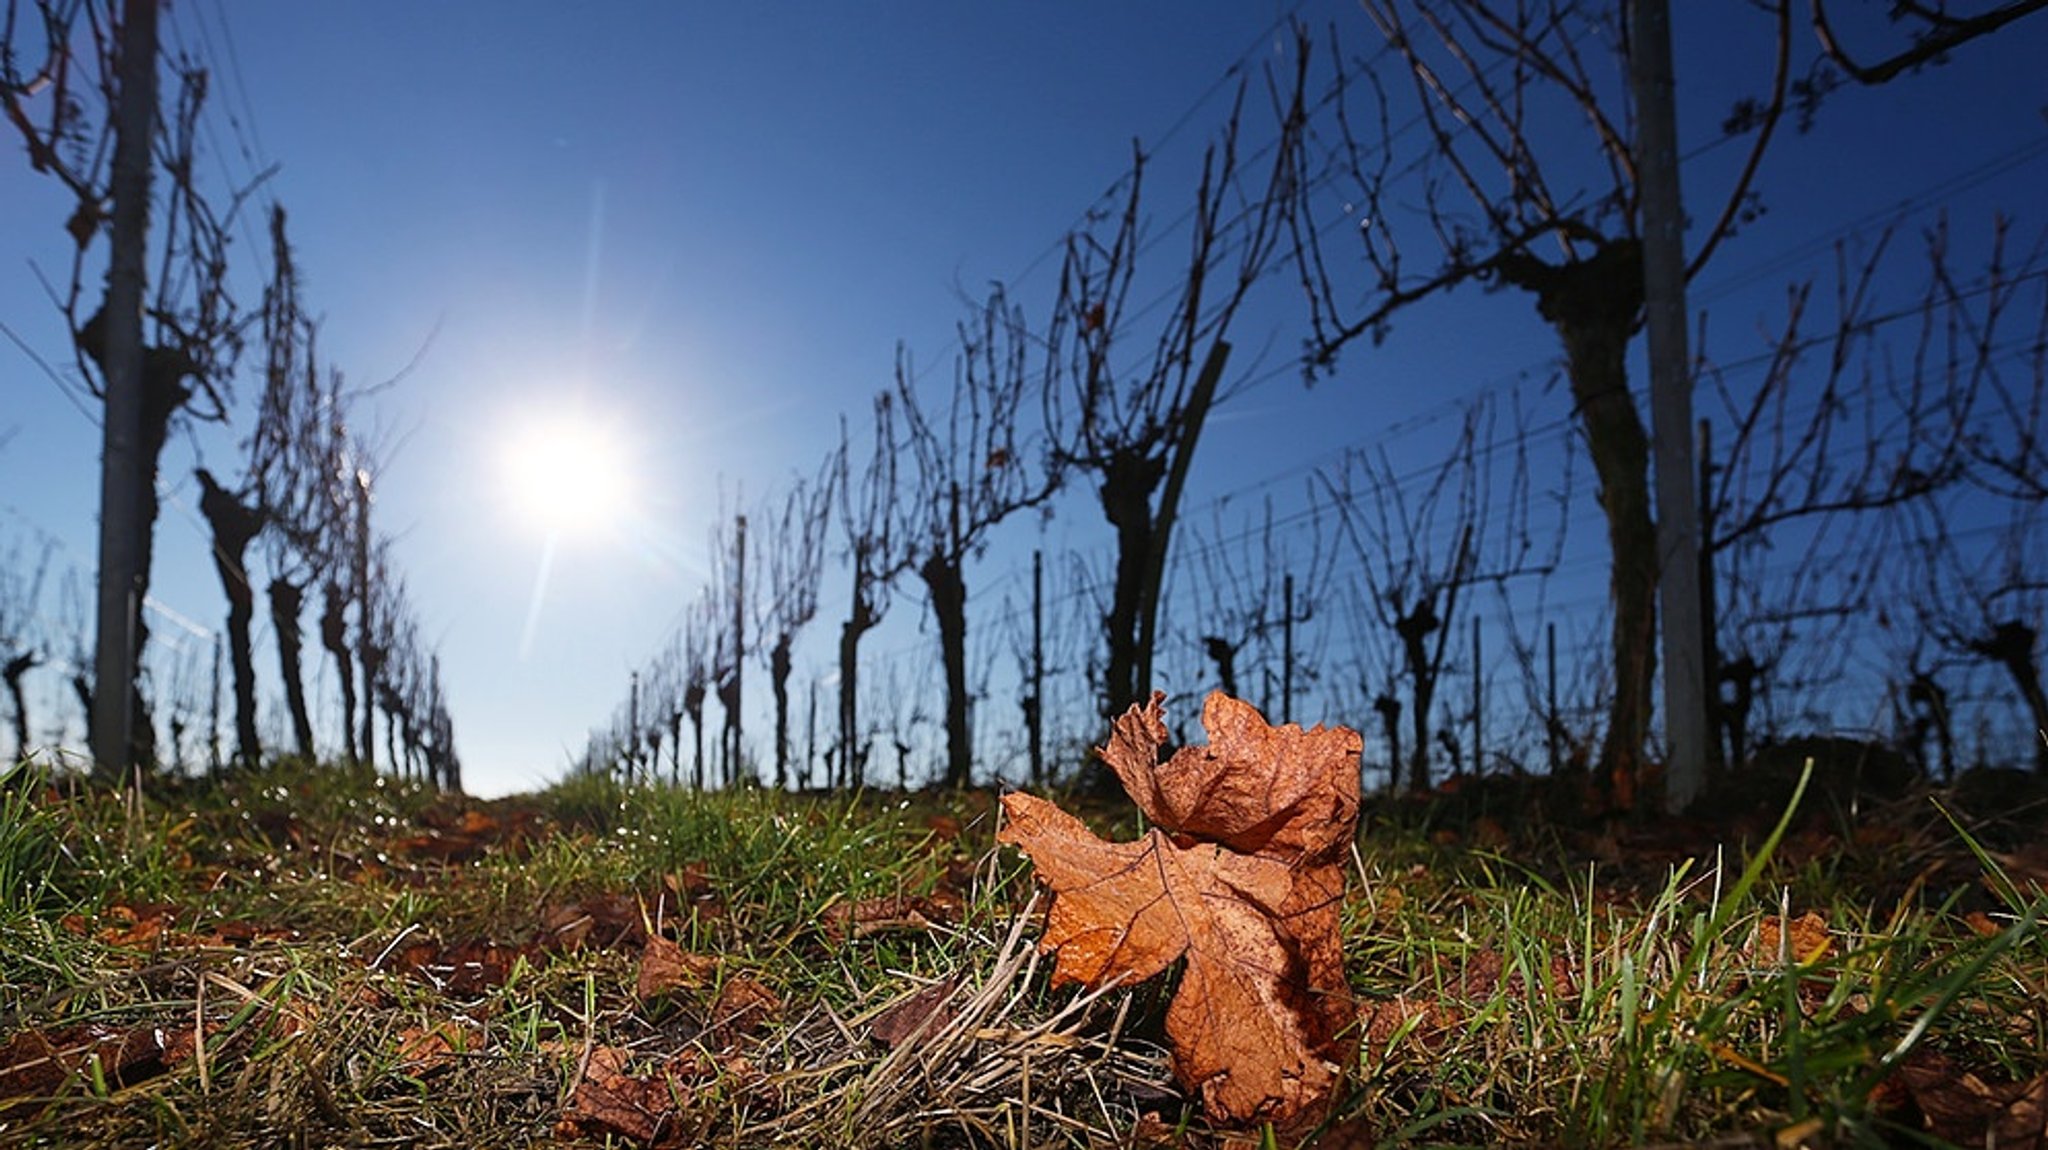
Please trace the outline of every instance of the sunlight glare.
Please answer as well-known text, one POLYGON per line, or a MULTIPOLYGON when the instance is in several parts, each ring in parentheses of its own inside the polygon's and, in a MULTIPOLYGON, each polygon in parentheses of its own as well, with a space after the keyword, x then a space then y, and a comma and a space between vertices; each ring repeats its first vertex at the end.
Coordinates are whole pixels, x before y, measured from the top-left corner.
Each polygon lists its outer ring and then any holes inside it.
POLYGON ((516 519, 552 538, 603 534, 625 516, 632 492, 625 462, 623 437, 611 428, 583 416, 565 415, 530 420, 507 436, 502 447, 501 466, 507 500, 516 519))

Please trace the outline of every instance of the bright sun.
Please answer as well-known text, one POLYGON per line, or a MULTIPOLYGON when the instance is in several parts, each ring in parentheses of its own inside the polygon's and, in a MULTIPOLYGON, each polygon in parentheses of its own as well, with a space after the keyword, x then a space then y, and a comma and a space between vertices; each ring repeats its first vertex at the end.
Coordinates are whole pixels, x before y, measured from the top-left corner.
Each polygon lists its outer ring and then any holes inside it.
POLYGON ((531 415, 505 436, 499 462, 511 511, 521 521, 551 537, 601 535, 625 515, 632 494, 625 459, 624 437, 615 429, 581 414, 531 415))

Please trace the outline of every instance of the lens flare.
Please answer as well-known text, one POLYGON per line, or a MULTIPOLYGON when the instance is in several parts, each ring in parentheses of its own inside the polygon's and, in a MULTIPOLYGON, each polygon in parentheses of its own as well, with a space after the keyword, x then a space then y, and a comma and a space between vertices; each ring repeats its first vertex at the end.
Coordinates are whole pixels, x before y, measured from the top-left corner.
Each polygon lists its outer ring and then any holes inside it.
POLYGON ((559 416, 528 420, 505 438, 500 462, 506 498, 516 518, 552 538, 597 535, 609 530, 624 516, 632 495, 622 438, 611 429, 587 418, 559 416))

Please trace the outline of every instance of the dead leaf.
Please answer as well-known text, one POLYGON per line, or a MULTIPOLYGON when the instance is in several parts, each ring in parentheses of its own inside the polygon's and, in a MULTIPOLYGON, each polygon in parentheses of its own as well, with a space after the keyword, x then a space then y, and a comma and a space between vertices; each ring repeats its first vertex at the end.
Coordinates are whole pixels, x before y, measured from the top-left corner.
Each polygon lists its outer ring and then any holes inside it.
POLYGON ((1964 1070, 1939 1052, 1921 1050, 1908 1057, 1896 1072, 1924 1120, 1928 1132, 1945 1141, 1962 1146, 1996 1145, 2001 1150, 2039 1150, 2048 1143, 2048 1075, 2013 1083, 1988 1083, 1976 1073, 1964 1070))
POLYGON ((821 918, 822 928, 827 937, 835 942, 868 937, 887 932, 930 930, 933 926, 955 922, 964 906, 958 895, 942 891, 930 896, 887 896, 835 903, 826 908, 821 918))
POLYGON ((428 983, 442 994, 473 1000, 504 986, 520 958, 534 959, 532 948, 508 946, 481 940, 445 945, 432 938, 416 938, 384 956, 384 967, 428 983))
POLYGON ((1359 1009, 1359 1027, 1368 1048, 1374 1051, 1384 1051, 1399 1037, 1419 1043, 1426 1051, 1438 1049, 1451 1028, 1463 1023, 1463 1012, 1444 1003, 1402 995, 1383 1001, 1364 1004, 1359 1009))
POLYGON ((112 949, 160 951, 176 949, 245 948, 257 940, 293 938, 293 932, 278 927, 264 927, 249 923, 220 921, 202 924, 198 920, 205 916, 184 912, 169 903, 130 904, 116 903, 106 907, 95 917, 75 913, 63 915, 58 921, 65 930, 77 936, 91 936, 112 949), (193 923, 193 930, 179 928, 181 914, 193 923), (203 924, 211 929, 198 929, 203 924))
POLYGON ((1203 708, 1208 747, 1183 747, 1162 765, 1157 754, 1166 737, 1160 694, 1118 719, 1102 755, 1155 827, 1134 843, 1106 843, 1055 804, 1020 793, 1002 797, 1007 819, 998 841, 1022 846, 1055 896, 1039 946, 1057 954, 1053 980, 1097 987, 1112 979, 1149 979, 1185 955, 1186 969, 1166 1021, 1176 1077, 1218 1122, 1288 1122, 1325 1104, 1347 1052, 1339 1038, 1355 1015, 1343 969, 1338 917, 1345 882, 1341 862, 1357 832, 1359 736, 1345 729, 1270 728, 1251 706, 1214 692, 1203 708))
POLYGON ((741 974, 727 977, 712 1008, 709 1029, 721 1037, 725 1045, 730 1045, 738 1038, 756 1033, 782 1012, 781 998, 765 985, 750 976, 741 974))
POLYGON ((672 1065, 653 1075, 636 1076, 625 1073, 630 1062, 627 1052, 607 1045, 593 1048, 583 1066, 555 1134, 560 1137, 615 1135, 648 1146, 681 1145, 681 1132, 673 1120, 678 1109, 689 1106, 695 1091, 687 1076, 677 1076, 672 1065))
POLYGON ((1794 965, 1809 965, 1826 957, 1833 948, 1832 938, 1824 918, 1815 912, 1809 911, 1787 923, 1778 916, 1765 916, 1759 923, 1756 941, 1752 953, 1752 962, 1776 964, 1788 958, 1794 965))
POLYGON ((40 1031, 28 1030, 15 1035, 0 1047, 0 1113, 14 1100, 51 1097, 70 1073, 70 1065, 59 1053, 57 1036, 47 1036, 40 1031))
POLYGON ((456 829, 444 830, 431 829, 420 834, 394 840, 392 850, 414 859, 430 860, 452 865, 474 861, 484 856, 486 846, 480 838, 456 829))
POLYGON ((914 1037, 928 1037, 948 1024, 955 1015, 948 1002, 960 985, 956 978, 934 983, 894 1003, 877 1014, 869 1028, 869 1037, 891 1050, 914 1037))
MULTIPOLYGON (((1505 956, 1492 947, 1481 947, 1467 956, 1461 969, 1448 988, 1457 998, 1474 1005, 1483 1003, 1497 992, 1514 1001, 1525 1001, 1532 993, 1520 970, 1510 969, 1505 956)), ((1578 995, 1577 972, 1572 962, 1563 953, 1552 953, 1547 964, 1548 982, 1540 981, 1534 992, 1537 997, 1571 999, 1578 995)))
MULTIPOLYGON (((88 1075, 96 1061, 108 1084, 122 1089, 160 1076, 195 1056, 194 1028, 189 1022, 169 1025, 138 1025, 120 1029, 92 1023, 48 1031, 31 1030, 18 1033, 0 1048, 0 1112, 16 1101, 49 1099, 74 1075, 88 1075)), ((209 1022, 209 1035, 218 1028, 209 1022)))
POLYGON ((1980 910, 1973 910, 1964 915, 1964 922, 1978 938, 1993 938, 2004 932, 2003 928, 1987 914, 1980 910))
MULTIPOLYGON (((2048 847, 2038 843, 2032 843, 2020 847, 2014 852, 1990 852, 1990 856, 2016 885, 2032 885, 2036 890, 2048 892, 2048 847)), ((1986 874, 1985 879, 1988 886, 1990 876, 1986 874)))
POLYGON ((1474 845, 1483 850, 1494 851, 1505 851, 1512 843, 1512 838, 1504 826, 1492 816, 1483 815, 1474 821, 1471 828, 1474 845))
POLYGON ((406 1074, 420 1076, 445 1068, 455 1063, 463 1055, 482 1050, 486 1041, 484 1031, 475 1022, 451 1019, 429 1028, 416 1026, 403 1027, 398 1033, 397 1069, 406 1074))
POLYGON ((693 861, 685 864, 681 870, 665 877, 664 884, 667 890, 677 901, 668 913, 678 913, 685 910, 698 919, 720 918, 726 914, 726 902, 718 895, 707 865, 700 861, 693 861))
POLYGON ((1206 747, 1182 747, 1163 765, 1156 758, 1167 737, 1160 692, 1117 720, 1102 756, 1149 819, 1167 829, 1227 846, 1241 854, 1314 858, 1347 849, 1355 832, 1359 801, 1358 760, 1362 745, 1357 734, 1346 728, 1269 727, 1254 706, 1213 691, 1205 702, 1202 721, 1211 741, 1206 747))
POLYGON ((636 997, 644 1003, 678 989, 702 986, 716 975, 717 959, 685 951, 676 943, 662 936, 653 936, 648 939, 642 953, 636 984, 636 997))
POLYGON ((648 935, 648 916, 641 900, 630 894, 605 894, 550 908, 543 912, 540 940, 549 950, 572 951, 587 947, 603 949, 644 945, 648 935))

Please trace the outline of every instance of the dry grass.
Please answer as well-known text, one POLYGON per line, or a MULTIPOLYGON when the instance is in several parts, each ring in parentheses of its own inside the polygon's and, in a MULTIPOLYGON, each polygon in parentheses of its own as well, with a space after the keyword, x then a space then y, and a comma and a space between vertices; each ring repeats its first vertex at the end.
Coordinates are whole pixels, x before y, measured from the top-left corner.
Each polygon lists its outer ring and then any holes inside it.
MULTIPOLYGON (((507 1146, 520 1145, 1085 1146, 1127 1144, 1141 1128, 1160 1143, 1207 1146, 1262 1133, 1211 1131, 1174 1088, 1160 1037, 1163 988, 1053 989, 1034 943, 1041 915, 1024 863, 994 848, 989 797, 698 795, 583 781, 529 799, 478 805, 332 771, 275 770, 226 787, 171 790, 137 806, 85 787, 18 776, 0 798, 0 1146, 507 1146), (674 940, 694 974, 653 994, 639 983, 648 936, 674 940)), ((1983 852, 1924 802, 1903 833, 1835 838, 1795 824, 1673 867, 1640 841, 1601 866, 1533 824, 1511 841, 1433 810, 1379 819, 1362 839, 1344 921, 1351 980, 1363 1003, 1357 1059, 1322 1135, 1327 1145, 1891 1145, 1970 1129, 1928 1123, 1928 1073, 1976 1074, 1978 1134, 2028 1120, 2021 1090, 2048 1071, 2048 950, 2036 929, 2040 892, 2014 855, 1983 852), (1615 885, 1615 874, 1654 872, 1662 879, 1615 885)))

